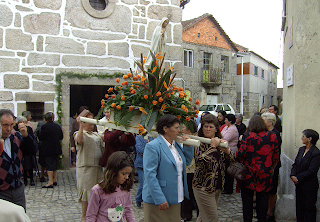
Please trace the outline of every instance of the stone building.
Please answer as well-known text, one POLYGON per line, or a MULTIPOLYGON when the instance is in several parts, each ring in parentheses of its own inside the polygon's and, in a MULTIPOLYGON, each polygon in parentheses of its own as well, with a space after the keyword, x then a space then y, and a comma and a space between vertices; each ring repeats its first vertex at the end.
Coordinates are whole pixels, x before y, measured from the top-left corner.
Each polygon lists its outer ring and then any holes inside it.
POLYGON ((65 135, 63 152, 65 156, 63 165, 68 166, 69 158, 69 117, 73 115, 80 105, 88 105, 95 114, 99 107, 100 101, 108 87, 114 85, 114 72, 127 73, 130 67, 134 69, 134 59, 139 59, 141 54, 147 55, 151 38, 154 28, 164 16, 170 18, 170 23, 167 27, 167 43, 166 60, 173 63, 176 68, 177 73, 181 72, 182 45, 182 27, 181 23, 182 13, 179 0, 93 0, 1 0, 0 8, 0 108, 12 109, 17 116, 26 109, 31 111, 35 120, 41 119, 42 114, 48 111, 54 111, 61 119, 65 135))
MULTIPOLYGON (((283 44, 284 53, 283 62, 283 126, 282 139, 283 137, 281 160, 279 194, 280 198, 277 204, 277 218, 281 221, 291 220, 296 222, 295 215, 295 187, 290 179, 290 171, 298 150, 302 146, 301 139, 302 131, 306 129, 313 129, 320 133, 320 120, 319 116, 320 104, 320 89, 319 66, 320 37, 319 33, 320 27, 319 21, 320 17, 319 8, 320 10, 320 1, 294 0, 283 0, 283 20, 282 27, 284 43, 283 44)), ((320 197, 318 192, 317 215, 317 221, 320 221, 320 207, 319 203, 320 197)), ((320 144, 318 140, 317 147, 319 148, 320 144)), ((318 171, 318 178, 320 176, 318 171)))
POLYGON ((247 49, 243 46, 237 45, 237 47, 241 53, 241 57, 237 57, 237 75, 236 80, 237 102, 236 108, 237 112, 240 112, 241 90, 242 79, 241 74, 242 62, 243 64, 243 114, 246 118, 250 118, 254 113, 259 111, 262 108, 267 108, 272 105, 278 105, 277 94, 277 76, 279 68, 269 61, 265 59, 256 53, 247 49))
POLYGON ((223 103, 229 103, 234 109, 236 104, 236 59, 237 48, 212 15, 208 14, 205 14, 200 17, 185 21, 182 22, 183 28, 182 40, 183 40, 182 46, 184 51, 184 65, 182 78, 185 82, 185 88, 192 98, 196 98, 200 100, 200 105, 206 104, 223 103))

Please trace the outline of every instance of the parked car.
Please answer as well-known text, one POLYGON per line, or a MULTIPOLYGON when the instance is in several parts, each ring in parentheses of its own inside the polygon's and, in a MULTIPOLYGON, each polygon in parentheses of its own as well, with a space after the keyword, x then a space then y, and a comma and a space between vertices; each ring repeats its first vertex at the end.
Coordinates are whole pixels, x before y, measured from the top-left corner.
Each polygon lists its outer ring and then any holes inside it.
POLYGON ((213 105, 202 105, 199 110, 199 117, 205 111, 207 111, 212 114, 216 116, 218 116, 218 112, 221 110, 223 110, 228 114, 235 114, 235 112, 231 105, 227 104, 215 104, 213 105))

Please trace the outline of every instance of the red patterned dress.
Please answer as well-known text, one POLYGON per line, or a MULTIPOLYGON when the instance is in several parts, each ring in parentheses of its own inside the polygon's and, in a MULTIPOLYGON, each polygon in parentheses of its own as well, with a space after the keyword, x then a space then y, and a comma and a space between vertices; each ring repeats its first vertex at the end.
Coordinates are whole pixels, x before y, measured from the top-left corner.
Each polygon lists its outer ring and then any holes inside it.
POLYGON ((268 192, 271 188, 271 181, 273 173, 274 168, 279 160, 279 152, 276 134, 271 131, 264 131, 256 133, 253 132, 245 133, 241 142, 239 150, 237 156, 238 161, 246 165, 248 172, 245 182, 245 186, 249 189, 259 192, 268 192))

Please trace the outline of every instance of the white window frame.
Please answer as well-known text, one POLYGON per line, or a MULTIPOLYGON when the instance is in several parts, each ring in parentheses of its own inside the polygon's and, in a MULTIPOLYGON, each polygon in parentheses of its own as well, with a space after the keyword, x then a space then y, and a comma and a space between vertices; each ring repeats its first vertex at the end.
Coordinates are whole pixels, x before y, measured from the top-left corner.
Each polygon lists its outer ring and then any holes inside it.
POLYGON ((185 67, 193 68, 193 60, 194 62, 193 58, 193 54, 194 56, 193 50, 184 49, 184 68, 185 67), (185 59, 185 51, 187 56, 186 60, 185 59), (186 61, 187 61, 187 65, 185 62, 186 61), (190 55, 191 53, 191 57, 190 59, 190 55))

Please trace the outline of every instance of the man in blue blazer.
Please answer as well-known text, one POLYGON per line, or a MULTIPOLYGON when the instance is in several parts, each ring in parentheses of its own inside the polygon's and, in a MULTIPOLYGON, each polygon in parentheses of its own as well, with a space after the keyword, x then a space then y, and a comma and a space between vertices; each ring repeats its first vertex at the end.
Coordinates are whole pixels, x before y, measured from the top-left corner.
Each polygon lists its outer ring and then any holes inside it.
POLYGON ((143 166, 145 179, 142 194, 143 200, 145 203, 145 221, 180 221, 180 203, 184 197, 189 198, 187 185, 186 166, 191 163, 193 156, 193 147, 184 146, 183 149, 179 144, 174 141, 177 137, 179 133, 179 126, 180 120, 176 117, 172 115, 165 115, 159 119, 156 129, 159 134, 157 138, 147 144, 144 151, 143 160, 143 166))

